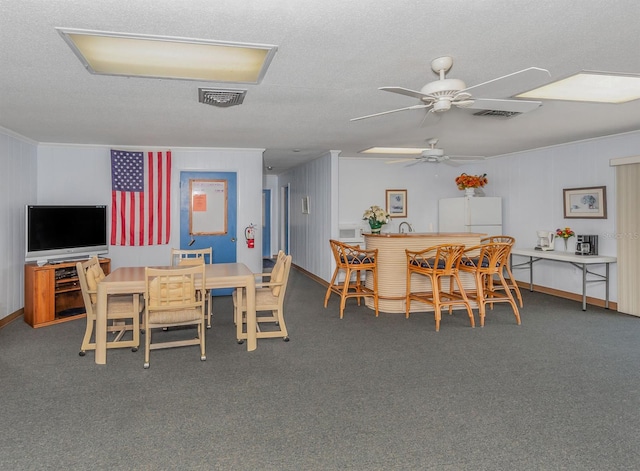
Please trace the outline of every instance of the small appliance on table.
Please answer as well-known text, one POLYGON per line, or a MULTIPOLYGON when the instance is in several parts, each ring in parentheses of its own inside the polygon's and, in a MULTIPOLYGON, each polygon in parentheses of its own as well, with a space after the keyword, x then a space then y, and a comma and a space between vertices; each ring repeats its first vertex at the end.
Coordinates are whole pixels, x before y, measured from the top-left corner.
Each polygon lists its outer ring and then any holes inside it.
POLYGON ((538 240, 537 244, 535 248, 536 250, 549 251, 553 251, 555 242, 555 231, 550 231, 538 230, 537 233, 538 240))

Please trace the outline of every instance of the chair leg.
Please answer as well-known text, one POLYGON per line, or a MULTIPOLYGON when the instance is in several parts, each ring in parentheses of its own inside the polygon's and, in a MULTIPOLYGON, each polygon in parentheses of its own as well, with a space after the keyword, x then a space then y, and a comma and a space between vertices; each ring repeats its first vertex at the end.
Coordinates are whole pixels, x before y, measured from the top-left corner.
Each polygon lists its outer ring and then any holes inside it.
POLYGON ((520 308, 524 307, 523 306, 523 302, 520 290, 515 279, 514 278, 512 273, 508 265, 505 265, 505 268, 509 277, 509 286, 514 290, 519 301, 520 308))
POLYGON ((331 292, 335 289, 335 281, 337 278, 339 272, 339 268, 336 268, 329 283, 329 285, 327 291, 325 295, 324 304, 324 308, 326 308, 330 297, 331 292))
POLYGON ((213 297, 210 289, 207 292, 208 299, 207 297, 206 311, 207 325, 206 327, 209 329, 211 328, 211 320, 213 312, 213 305, 212 301, 213 297))
POLYGON ((79 354, 80 356, 84 356, 86 354, 86 350, 90 348, 90 342, 93 332, 93 327, 95 320, 94 318, 87 315, 86 322, 86 327, 85 332, 81 346, 79 354))
POLYGON ((521 321, 518 308, 513 297, 504 277, 502 273, 498 273, 499 279, 500 277, 501 282, 505 288, 506 294, 511 305, 513 309, 515 317, 516 317, 517 325, 521 325, 521 321))
POLYGON ((340 319, 344 318, 343 317, 343 314, 346 302, 346 296, 348 292, 350 283, 351 275, 351 271, 348 267, 346 270, 344 283, 342 289, 341 293, 340 312, 340 319))

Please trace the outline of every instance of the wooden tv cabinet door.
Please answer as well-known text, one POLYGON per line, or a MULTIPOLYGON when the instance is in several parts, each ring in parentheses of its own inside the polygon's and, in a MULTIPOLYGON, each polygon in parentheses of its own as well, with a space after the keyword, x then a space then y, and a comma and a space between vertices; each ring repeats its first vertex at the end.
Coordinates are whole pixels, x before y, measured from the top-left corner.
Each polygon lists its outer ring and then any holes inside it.
MULTIPOLYGON (((35 263, 25 263, 25 295, 24 320, 33 327, 41 327, 80 318, 85 316, 84 305, 80 285, 75 269, 77 261, 72 261, 39 266, 35 263)), ((110 273, 110 258, 101 258, 100 263, 105 274, 110 273)))

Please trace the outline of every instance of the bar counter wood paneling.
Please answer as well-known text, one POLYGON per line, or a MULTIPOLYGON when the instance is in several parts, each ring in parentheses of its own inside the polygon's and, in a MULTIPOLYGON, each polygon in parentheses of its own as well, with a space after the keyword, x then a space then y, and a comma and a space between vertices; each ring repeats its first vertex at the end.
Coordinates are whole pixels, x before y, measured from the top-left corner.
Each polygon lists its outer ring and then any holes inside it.
MULTIPOLYGON (((462 244, 469 247, 480 244, 480 240, 488 234, 481 233, 413 233, 391 234, 384 233, 382 234, 364 234, 367 249, 378 249, 378 257, 377 261, 378 275, 379 311, 387 313, 405 313, 406 283, 406 256, 405 249, 416 251, 422 250, 435 245, 450 243, 462 244)), ((419 290, 429 288, 429 283, 425 277, 414 277, 412 283, 413 288, 419 290)), ((460 277, 464 288, 475 288, 475 280, 467 273, 461 273, 460 277)), ((412 302, 410 312, 419 312, 432 311, 433 309, 425 304, 412 302)), ((373 299, 365 299, 365 305, 373 310, 373 299)), ((367 275, 366 286, 372 285, 369 274, 367 275)), ((471 304, 475 308, 475 302, 471 304)))

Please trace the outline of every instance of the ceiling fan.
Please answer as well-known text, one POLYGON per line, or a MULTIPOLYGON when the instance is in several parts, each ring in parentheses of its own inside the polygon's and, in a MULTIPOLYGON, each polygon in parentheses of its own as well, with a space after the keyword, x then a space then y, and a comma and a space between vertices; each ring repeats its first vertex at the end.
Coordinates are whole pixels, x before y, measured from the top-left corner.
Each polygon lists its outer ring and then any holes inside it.
POLYGON ((533 101, 509 99, 501 99, 497 97, 511 96, 535 88, 548 80, 551 76, 548 70, 532 67, 485 82, 468 88, 462 80, 446 78, 446 74, 453 65, 453 57, 445 56, 434 59, 431 63, 432 70, 440 76, 439 80, 428 83, 419 91, 409 89, 401 87, 380 87, 381 90, 417 98, 421 102, 415 105, 354 118, 350 121, 355 121, 401 111, 420 109, 426 109, 430 112, 439 113, 450 110, 452 105, 459 108, 490 110, 512 113, 523 113, 534 110, 541 105, 541 101, 533 101))
POLYGON ((410 166, 421 163, 444 163, 453 166, 458 166, 462 164, 462 161, 484 160, 485 156, 450 156, 445 154, 443 149, 436 147, 438 140, 437 138, 432 138, 427 140, 429 147, 423 150, 420 155, 414 157, 389 161, 385 163, 392 164, 410 162, 407 166, 410 166))

